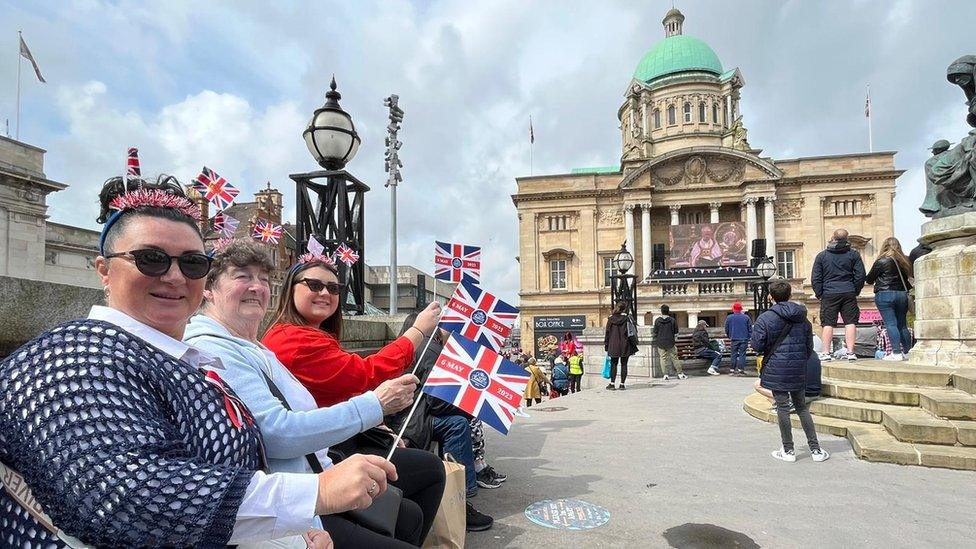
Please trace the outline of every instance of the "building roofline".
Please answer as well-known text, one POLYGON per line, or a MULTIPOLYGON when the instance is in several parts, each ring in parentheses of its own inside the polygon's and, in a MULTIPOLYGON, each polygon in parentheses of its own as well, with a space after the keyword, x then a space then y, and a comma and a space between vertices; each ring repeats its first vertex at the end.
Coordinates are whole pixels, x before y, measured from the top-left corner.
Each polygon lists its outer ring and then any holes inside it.
POLYGON ((772 159, 774 163, 799 161, 804 160, 813 160, 832 159, 842 157, 863 157, 893 155, 897 154, 897 151, 877 151, 875 152, 847 153, 827 155, 809 156, 791 158, 781 159, 772 159))
POLYGON ((48 151, 41 148, 16 139, 1 135, 0 136, 0 140, 8 141, 14 143, 18 145, 38 152, 45 153, 48 151))

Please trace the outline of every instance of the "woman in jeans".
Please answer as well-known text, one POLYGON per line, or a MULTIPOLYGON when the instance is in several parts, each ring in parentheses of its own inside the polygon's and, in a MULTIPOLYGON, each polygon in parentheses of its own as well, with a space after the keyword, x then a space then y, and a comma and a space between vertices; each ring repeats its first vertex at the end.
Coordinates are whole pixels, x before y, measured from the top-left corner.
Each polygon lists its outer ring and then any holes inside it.
POLYGON ((899 241, 892 236, 883 241, 879 256, 866 277, 866 283, 874 285, 875 302, 882 317, 891 342, 892 354, 886 356, 881 360, 892 361, 905 360, 912 345, 912 337, 907 324, 907 315, 909 303, 908 291, 911 289, 912 265, 908 258, 903 252, 899 241))

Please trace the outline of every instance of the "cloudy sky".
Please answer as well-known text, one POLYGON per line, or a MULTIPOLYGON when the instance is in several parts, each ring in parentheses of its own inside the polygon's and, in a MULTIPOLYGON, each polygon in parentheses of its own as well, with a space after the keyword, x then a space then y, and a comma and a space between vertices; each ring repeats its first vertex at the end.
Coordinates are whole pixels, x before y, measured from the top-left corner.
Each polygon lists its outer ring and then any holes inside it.
MULTIPOLYGON (((0 1, 0 70, 0 117, 15 125, 17 29, 22 31, 48 83, 37 84, 26 62, 23 68, 21 139, 47 150, 46 176, 72 186, 50 198, 52 220, 96 229, 96 193, 105 178, 119 171, 126 147, 139 146, 144 173, 169 172, 188 182, 205 163, 240 188, 247 199, 268 181, 286 194, 286 216, 294 220, 293 185, 286 174, 316 169, 300 136, 313 110, 322 104, 331 74, 336 74, 344 108, 353 115, 365 143, 348 169, 373 188, 367 195, 367 262, 389 264, 389 201, 382 164, 386 112, 381 99, 396 92, 406 113, 401 135, 404 182, 398 192, 400 261, 429 270, 434 238, 484 245, 484 286, 518 300, 517 221, 511 199, 516 177, 529 174, 528 118, 535 120, 534 174, 563 173, 574 167, 617 164, 621 153, 616 113, 638 61, 664 35, 660 22, 672 1, 435 1, 279 2, 99 1, 0 1)), ((875 150, 897 150, 896 166, 907 171, 898 181, 895 234, 911 247, 924 220, 916 210, 925 190, 920 168, 934 139, 957 141, 966 133, 962 92, 945 81, 945 66, 960 55, 975 53, 972 32, 976 2, 894 1, 676 1, 687 18, 683 32, 708 41, 726 68, 740 67, 747 81, 741 106, 751 144, 776 159, 867 151, 867 127, 863 112, 866 86, 871 85, 875 150)))

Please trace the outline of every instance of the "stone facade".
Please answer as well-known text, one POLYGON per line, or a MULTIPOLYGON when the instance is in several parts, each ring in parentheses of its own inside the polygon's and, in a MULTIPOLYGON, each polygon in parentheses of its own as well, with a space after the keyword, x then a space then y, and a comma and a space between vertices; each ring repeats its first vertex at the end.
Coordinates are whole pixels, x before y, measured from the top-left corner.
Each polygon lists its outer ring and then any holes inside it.
MULTIPOLYGON (((720 326, 735 300, 751 308, 754 273, 741 272, 718 278, 711 273, 665 273, 654 249, 669 251, 669 233, 671 225, 744 221, 748 240, 765 238, 768 253, 794 285, 796 299, 808 306, 814 322, 819 309, 808 282, 813 262, 836 228, 846 228, 869 269, 883 239, 894 234, 893 205, 896 179, 904 172, 895 168, 893 151, 777 160, 764 156, 748 143, 738 100, 745 81, 738 68, 720 73, 677 67, 671 72, 648 82, 633 78, 618 114, 622 134, 622 152, 620 168, 575 170, 571 173, 516 178, 518 190, 512 198, 518 212, 522 344, 527 349, 533 344, 532 317, 539 315, 586 315, 588 327, 601 327, 610 313, 611 295, 604 268, 625 242, 635 260, 631 273, 638 277, 638 323, 649 324, 661 304, 668 303, 682 326, 693 326, 700 318, 720 326)), ((862 309, 875 309, 869 285, 861 297, 862 309)))

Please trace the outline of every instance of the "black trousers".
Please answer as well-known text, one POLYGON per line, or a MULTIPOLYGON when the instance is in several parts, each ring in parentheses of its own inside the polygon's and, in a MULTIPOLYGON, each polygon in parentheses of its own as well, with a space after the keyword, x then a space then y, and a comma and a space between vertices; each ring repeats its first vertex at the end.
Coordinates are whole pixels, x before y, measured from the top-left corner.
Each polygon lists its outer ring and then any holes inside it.
POLYGON ((443 462, 435 455, 424 450, 399 448, 393 454, 391 461, 397 468, 398 480, 389 483, 403 492, 394 539, 378 534, 351 521, 344 515, 329 515, 321 517, 324 525, 337 547, 357 547, 398 548, 421 546, 430 529, 440 504, 445 485, 445 473, 443 462))
POLYGON ((582 374, 569 374, 570 383, 570 387, 569 389, 571 393, 574 393, 580 391, 581 382, 582 374))
POLYGON ((628 369, 628 362, 629 358, 628 356, 618 357, 614 357, 610 356, 610 383, 614 384, 617 376, 618 361, 620 368, 620 383, 625 385, 628 369))
MULTIPOLYGON (((531 398, 526 398, 526 406, 531 408, 533 399, 531 398)), ((540 398, 534 398, 536 404, 537 404, 541 403, 542 399, 540 398)))

